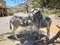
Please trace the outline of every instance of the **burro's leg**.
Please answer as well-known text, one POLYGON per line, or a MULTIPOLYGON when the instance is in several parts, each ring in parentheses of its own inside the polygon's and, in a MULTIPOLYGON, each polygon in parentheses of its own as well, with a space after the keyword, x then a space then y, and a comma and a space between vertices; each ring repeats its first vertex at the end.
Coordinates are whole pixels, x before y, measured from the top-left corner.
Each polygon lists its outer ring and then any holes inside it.
POLYGON ((47 40, 49 40, 50 34, 50 26, 47 26, 47 40))
POLYGON ((25 45, 34 45, 32 40, 27 40, 22 44, 25 45))
POLYGON ((16 36, 15 32, 18 27, 15 27, 14 25, 12 33, 15 38, 17 39, 17 34, 16 36))
POLYGON ((33 27, 33 23, 31 23, 30 27, 31 31, 33 27))

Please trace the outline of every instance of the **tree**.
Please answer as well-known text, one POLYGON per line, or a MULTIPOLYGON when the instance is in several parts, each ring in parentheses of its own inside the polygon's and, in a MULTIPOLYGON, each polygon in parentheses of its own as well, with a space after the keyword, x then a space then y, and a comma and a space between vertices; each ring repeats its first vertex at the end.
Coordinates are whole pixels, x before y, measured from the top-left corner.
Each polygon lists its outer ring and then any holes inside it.
POLYGON ((49 2, 49 0, 32 0, 32 5, 36 5, 41 7, 46 7, 49 2), (38 4, 36 4, 36 3, 37 3, 38 4))
MULTIPOLYGON (((56 8, 60 8, 60 0, 31 0, 32 2, 30 3, 34 6, 32 7, 50 7, 53 8, 51 7, 56 8)), ((24 0, 11 0, 14 1, 16 3, 20 1, 26 1, 24 0)), ((28 2, 30 0, 25 0, 28 2)))
POLYGON ((56 8, 60 8, 60 0, 32 0, 32 5, 36 6, 39 7, 37 6, 44 7, 51 7, 56 8))

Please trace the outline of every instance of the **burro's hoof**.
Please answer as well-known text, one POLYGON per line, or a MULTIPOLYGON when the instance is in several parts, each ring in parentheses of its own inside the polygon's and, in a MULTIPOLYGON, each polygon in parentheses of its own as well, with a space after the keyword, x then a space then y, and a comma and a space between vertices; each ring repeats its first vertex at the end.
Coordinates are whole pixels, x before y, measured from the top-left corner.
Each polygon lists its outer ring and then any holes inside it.
POLYGON ((27 40, 22 44, 25 45, 33 45, 33 42, 31 40, 27 40))
POLYGON ((21 45, 23 44, 19 41, 15 41, 15 44, 17 45, 21 45))

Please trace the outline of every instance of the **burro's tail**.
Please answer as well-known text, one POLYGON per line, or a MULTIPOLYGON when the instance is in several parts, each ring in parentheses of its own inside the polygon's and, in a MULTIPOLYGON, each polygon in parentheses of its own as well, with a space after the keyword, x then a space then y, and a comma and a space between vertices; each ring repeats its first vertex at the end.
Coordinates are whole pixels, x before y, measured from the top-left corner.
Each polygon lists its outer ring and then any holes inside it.
POLYGON ((10 29, 12 29, 11 23, 11 19, 10 22, 10 29))

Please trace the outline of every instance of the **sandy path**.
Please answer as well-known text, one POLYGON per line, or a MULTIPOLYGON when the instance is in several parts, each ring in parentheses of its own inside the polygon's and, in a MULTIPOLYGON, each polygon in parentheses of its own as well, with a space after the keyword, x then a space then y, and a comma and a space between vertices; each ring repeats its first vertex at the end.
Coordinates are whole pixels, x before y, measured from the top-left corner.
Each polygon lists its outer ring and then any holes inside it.
MULTIPOLYGON (((0 18, 0 34, 7 32, 9 32, 10 31, 9 26, 9 21, 11 18, 9 15, 8 17, 4 17, 0 18)), ((54 36, 59 30, 56 26, 57 24, 60 24, 59 21, 60 23, 60 20, 56 19, 55 21, 54 17, 53 19, 54 15, 50 15, 52 16, 48 16, 52 18, 52 24, 50 30, 52 34, 53 32, 54 36)), ((19 41, 7 39, 7 36, 9 35, 3 35, 3 40, 0 41, 0 45, 16 45, 17 41, 18 43, 19 41)), ((45 27, 43 30, 47 31, 46 30, 45 27)), ((21 28, 17 29, 20 30, 20 29, 21 28)))
POLYGON ((0 34, 5 32, 9 27, 9 22, 11 18, 11 16, 6 16, 8 17, 1 17, 0 20, 0 34))

